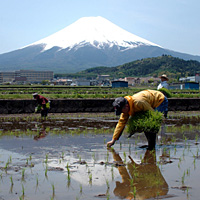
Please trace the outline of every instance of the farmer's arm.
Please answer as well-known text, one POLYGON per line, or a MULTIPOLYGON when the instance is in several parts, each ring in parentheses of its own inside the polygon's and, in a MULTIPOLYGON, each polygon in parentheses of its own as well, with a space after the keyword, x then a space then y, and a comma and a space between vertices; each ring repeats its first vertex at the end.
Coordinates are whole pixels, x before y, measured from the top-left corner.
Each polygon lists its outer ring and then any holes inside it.
POLYGON ((119 139, 122 133, 129 118, 129 115, 126 115, 122 113, 119 120, 117 125, 116 126, 112 139, 112 140, 107 143, 108 148, 109 147, 113 145, 115 144, 113 143, 117 142, 115 141, 119 139))

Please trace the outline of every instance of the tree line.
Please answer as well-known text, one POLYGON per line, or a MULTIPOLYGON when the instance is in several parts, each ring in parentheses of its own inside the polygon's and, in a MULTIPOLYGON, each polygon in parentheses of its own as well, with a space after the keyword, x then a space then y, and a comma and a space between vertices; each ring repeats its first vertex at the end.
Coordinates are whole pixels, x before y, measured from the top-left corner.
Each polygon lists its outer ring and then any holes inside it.
POLYGON ((106 75, 104 74, 110 75, 111 78, 138 77, 146 77, 150 76, 157 77, 162 74, 164 73, 168 75, 168 76, 172 78, 177 79, 181 77, 193 76, 197 73, 200 73, 200 62, 193 60, 188 60, 188 61, 175 57, 173 57, 169 55, 161 55, 163 56, 142 59, 127 63, 114 67, 107 67, 105 66, 90 68, 83 71, 72 74, 55 74, 55 77, 59 77, 84 78, 82 77, 89 79, 96 78, 98 74, 99 75, 106 75))

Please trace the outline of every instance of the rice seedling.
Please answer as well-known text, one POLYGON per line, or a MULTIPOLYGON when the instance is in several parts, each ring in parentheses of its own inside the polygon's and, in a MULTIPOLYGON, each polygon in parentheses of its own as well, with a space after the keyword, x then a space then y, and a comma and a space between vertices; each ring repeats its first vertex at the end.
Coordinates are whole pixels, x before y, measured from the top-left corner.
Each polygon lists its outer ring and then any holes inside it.
POLYGON ((67 177, 68 183, 69 183, 71 179, 70 174, 69 164, 67 162, 67 167, 66 165, 67 171, 67 177))
POLYGON ((114 181, 114 170, 112 165, 111 170, 112 181, 113 179, 114 181))
POLYGON ((21 176, 22 181, 24 181, 25 173, 25 168, 23 168, 22 171, 22 178, 21 176))
POLYGON ((38 187, 39 183, 38 176, 36 176, 36 189, 38 187))
POLYGON ((64 152, 62 152, 61 158, 64 159, 64 152))
POLYGON ((108 189, 110 189, 110 185, 108 179, 106 179, 107 190, 108 189))
POLYGON ((83 191, 82 185, 80 185, 80 190, 79 191, 81 195, 83 191))
POLYGON ((48 154, 46 154, 46 157, 44 162, 45 162, 46 165, 48 162, 48 154))
POLYGON ((187 187, 187 199, 191 199, 189 197, 189 187, 187 187))
POLYGON ((126 152, 125 151, 123 152, 124 158, 124 163, 126 163, 126 152))
POLYGON ((80 163, 81 161, 81 157, 78 153, 78 157, 80 163))
POLYGON ((104 144, 106 144, 106 139, 104 139, 104 144))
POLYGON ((120 151, 122 148, 122 143, 120 141, 120 151))
POLYGON ((185 136, 184 135, 185 145, 187 145, 187 140, 189 139, 185 136))
POLYGON ((130 187, 133 188, 134 186, 134 180, 132 179, 130 179, 130 187))
POLYGON ((133 190, 133 192, 134 200, 136 199, 136 187, 134 185, 133 190))
POLYGON ((185 157, 185 150, 184 148, 182 155, 183 161, 185 157))
POLYGON ((196 159, 195 157, 193 162, 194 170, 196 169, 196 159))
POLYGON ((178 167, 180 170, 180 162, 178 162, 178 167))
POLYGON ((186 173, 188 177, 189 175, 190 177, 190 169, 187 169, 186 173))
MULTIPOLYGON (((174 143, 176 142, 176 137, 174 136, 173 135, 171 140, 173 144, 174 143)), ((176 144, 175 143, 175 145, 176 145, 176 144)))
POLYGON ((198 134, 195 135, 195 139, 196 145, 198 142, 199 137, 198 134))
POLYGON ((181 179, 182 181, 181 180, 183 186, 185 182, 185 170, 181 179))
POLYGON ((55 195, 55 186, 56 185, 52 184, 52 197, 56 196, 55 195))
POLYGON ((196 155, 197 159, 199 156, 199 148, 197 148, 196 155))
POLYGON ((177 150, 176 146, 177 146, 175 143, 174 150, 174 155, 176 155, 177 150))
POLYGON ((10 176, 11 187, 12 186, 14 185, 12 176, 10 176))
POLYGON ((24 197, 25 193, 24 185, 22 183, 22 197, 24 197))
POLYGON ((19 200, 23 200, 24 199, 21 195, 19 198, 19 200))
POLYGON ((7 174, 7 170, 9 165, 9 159, 6 163, 4 168, 7 174))
POLYGON ((142 163, 143 158, 141 154, 140 153, 140 159, 142 163))
POLYGON ((89 183, 91 186, 92 182, 92 173, 89 173, 89 183))
POLYGON ((12 163, 12 156, 10 156, 9 159, 9 163, 12 163))
POLYGON ((88 169, 88 163, 86 161, 85 167, 86 165, 86 169, 88 169))
POLYGON ((45 177, 47 178, 48 177, 47 174, 48 170, 48 166, 46 164, 45 173, 45 177))

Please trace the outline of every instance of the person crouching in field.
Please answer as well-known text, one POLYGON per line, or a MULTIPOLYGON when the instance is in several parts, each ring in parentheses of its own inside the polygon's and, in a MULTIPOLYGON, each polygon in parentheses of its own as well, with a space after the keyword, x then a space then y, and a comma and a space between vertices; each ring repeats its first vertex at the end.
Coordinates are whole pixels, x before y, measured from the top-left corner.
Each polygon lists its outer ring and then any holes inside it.
POLYGON ((49 109, 50 109, 50 101, 46 98, 42 96, 37 93, 35 93, 34 92, 33 97, 37 102, 38 105, 37 106, 35 109, 35 112, 41 112, 41 117, 47 117, 49 109))
MULTIPOLYGON (((137 112, 144 111, 152 110, 156 110, 163 113, 165 117, 167 117, 168 107, 168 100, 162 92, 154 90, 144 90, 142 91, 137 93, 132 96, 128 96, 116 98, 114 102, 113 101, 113 105, 115 109, 116 115, 120 115, 120 118, 117 124, 111 141, 107 142, 107 146, 110 147, 115 144, 116 140, 119 140, 120 137, 130 116, 133 116, 137 114, 137 112)), ((148 141, 148 149, 153 149, 155 148, 156 140, 156 133, 145 133, 145 135, 148 141)))

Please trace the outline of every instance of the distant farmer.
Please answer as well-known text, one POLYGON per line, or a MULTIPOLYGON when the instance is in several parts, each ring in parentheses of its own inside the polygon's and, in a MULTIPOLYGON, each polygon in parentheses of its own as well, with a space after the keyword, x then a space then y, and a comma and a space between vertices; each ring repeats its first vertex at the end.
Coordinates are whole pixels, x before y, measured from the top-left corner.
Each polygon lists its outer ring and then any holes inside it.
POLYGON ((34 93, 33 96, 34 100, 35 98, 38 104, 36 108, 35 107, 35 112, 41 112, 41 117, 47 117, 49 109, 50 109, 50 101, 46 98, 42 96, 37 93, 34 93))
POLYGON ((157 90, 161 89, 162 88, 170 89, 169 88, 169 86, 167 82, 169 80, 167 76, 167 75, 164 74, 159 77, 161 79, 161 83, 158 85, 157 90))
MULTIPOLYGON (((113 136, 111 141, 107 142, 107 146, 109 147, 115 144, 116 140, 119 140, 120 137, 130 116, 133 116, 137 114, 137 112, 144 111, 153 110, 157 110, 160 112, 164 113, 164 116, 166 116, 168 111, 168 100, 164 95, 162 92, 154 90, 145 90, 135 94, 132 96, 128 96, 116 98, 114 102, 113 101, 113 105, 115 109, 116 115, 121 115, 117 125, 116 126, 113 136)), ((148 141, 148 146, 150 146, 155 145, 156 135, 157 134, 145 134, 146 137, 148 141)))

